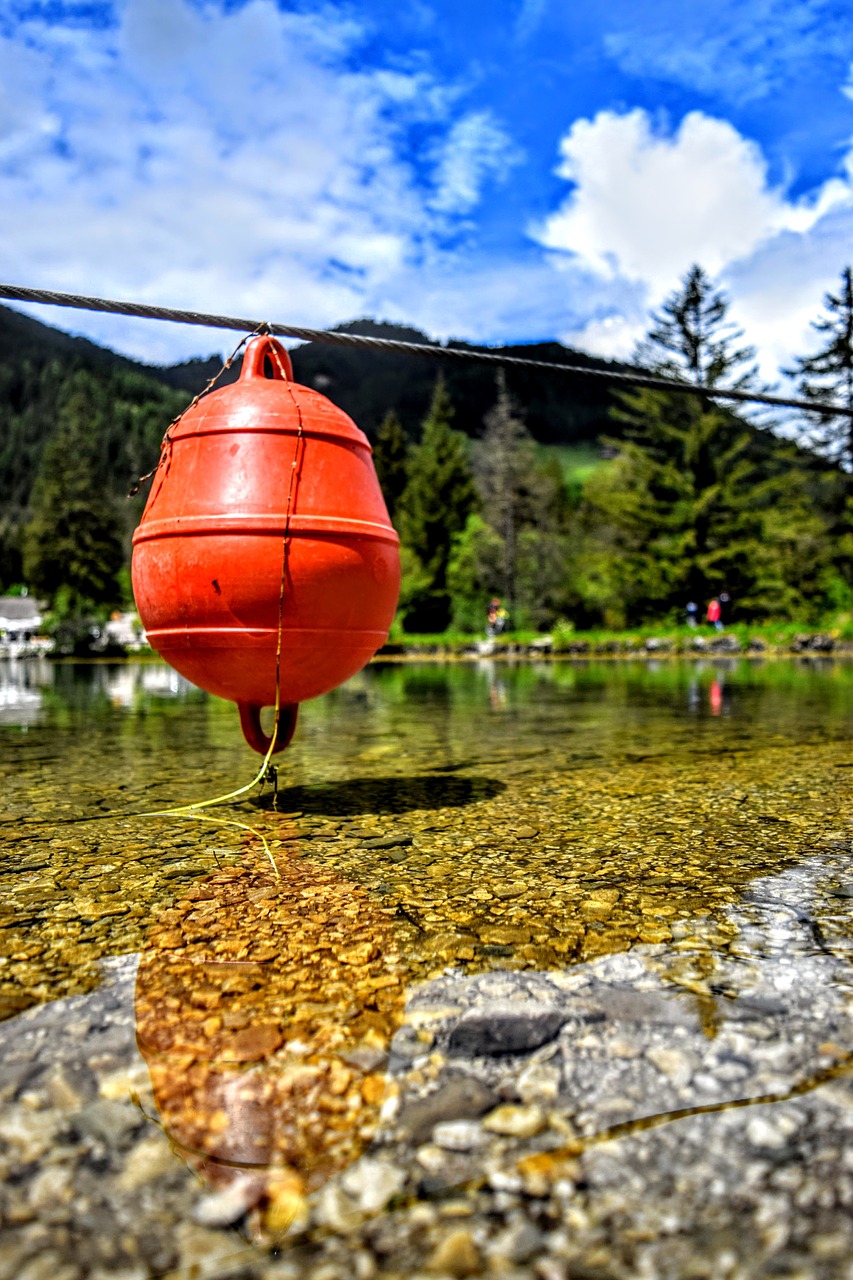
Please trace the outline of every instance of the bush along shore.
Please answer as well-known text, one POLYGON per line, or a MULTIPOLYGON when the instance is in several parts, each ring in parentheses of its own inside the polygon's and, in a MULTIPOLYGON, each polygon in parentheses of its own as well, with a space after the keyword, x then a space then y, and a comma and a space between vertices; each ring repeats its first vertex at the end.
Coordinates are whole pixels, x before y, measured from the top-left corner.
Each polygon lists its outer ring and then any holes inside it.
POLYGON ((394 635, 376 656, 380 659, 467 659, 487 657, 503 659, 534 658, 631 658, 700 657, 704 655, 774 657, 797 655, 808 658, 831 657, 853 658, 853 620, 820 629, 810 629, 797 623, 737 623, 720 630, 709 627, 645 627, 628 631, 600 631, 576 632, 570 625, 560 624, 549 634, 511 633, 493 638, 448 633, 440 635, 394 635))

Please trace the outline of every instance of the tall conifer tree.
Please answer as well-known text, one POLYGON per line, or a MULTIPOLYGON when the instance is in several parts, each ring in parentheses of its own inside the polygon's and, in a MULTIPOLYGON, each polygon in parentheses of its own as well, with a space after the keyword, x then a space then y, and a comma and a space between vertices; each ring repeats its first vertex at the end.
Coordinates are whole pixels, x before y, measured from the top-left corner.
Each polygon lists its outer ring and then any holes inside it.
MULTIPOLYGON (((847 265, 842 272, 840 289, 837 294, 827 293, 824 299, 824 315, 812 323, 812 328, 824 338, 822 347, 813 355, 796 359, 794 368, 785 372, 797 379, 800 392, 805 399, 834 404, 853 412, 853 268, 847 265)), ((816 412, 817 427, 812 434, 819 448, 833 460, 848 469, 853 468, 853 416, 816 412)))
POLYGON ((106 464, 98 449, 102 436, 102 391, 93 376, 80 370, 66 382, 59 404, 56 433, 44 451, 32 492, 29 521, 24 532, 24 573, 31 588, 53 600, 64 587, 71 608, 84 610, 94 605, 113 605, 121 599, 116 576, 124 561, 121 520, 105 487, 106 464))
POLYGON ((436 381, 432 404, 424 422, 421 441, 410 451, 407 482, 397 513, 397 522, 402 542, 417 558, 429 585, 412 603, 406 622, 410 630, 441 631, 447 627, 451 616, 451 604, 447 584, 447 569, 454 537, 463 530, 468 516, 478 506, 468 455, 466 437, 451 427, 453 409, 443 377, 436 381))
MULTIPOLYGON (((610 442, 619 453, 615 463, 587 485, 583 515, 589 532, 588 597, 598 596, 615 615, 629 621, 682 610, 690 598, 701 605, 725 588, 734 598, 742 617, 777 613, 787 592, 781 561, 767 538, 766 512, 783 498, 785 463, 758 468, 751 444, 754 428, 728 409, 714 404, 707 396, 645 389, 623 395, 613 417, 623 424, 623 439, 610 442)), ((653 320, 650 332, 636 353, 650 368, 707 386, 754 388, 758 382, 752 347, 741 345, 742 334, 728 321, 726 301, 699 267, 693 267, 653 320)))
POLYGON ((635 361, 662 374, 708 386, 757 390, 759 383, 754 346, 738 346, 744 334, 728 318, 728 301, 724 293, 716 289, 701 266, 694 264, 685 275, 679 288, 668 296, 657 313, 651 313, 652 325, 645 339, 637 345, 635 361))
POLYGON ((373 446, 373 459, 390 517, 393 521, 401 497, 405 489, 408 477, 407 473, 408 441, 395 411, 391 408, 386 415, 377 433, 373 446))
MULTIPOLYGON (((556 583, 545 567, 561 560, 559 517, 563 496, 562 475, 540 461, 534 441, 509 394, 502 370, 497 377, 497 401, 484 420, 485 431, 474 450, 474 473, 485 519, 500 541, 502 551, 500 580, 491 584, 491 591, 499 590, 507 605, 514 624, 518 625, 520 611, 526 623, 544 621, 556 583)), ((558 569, 557 578, 565 575, 558 569)))

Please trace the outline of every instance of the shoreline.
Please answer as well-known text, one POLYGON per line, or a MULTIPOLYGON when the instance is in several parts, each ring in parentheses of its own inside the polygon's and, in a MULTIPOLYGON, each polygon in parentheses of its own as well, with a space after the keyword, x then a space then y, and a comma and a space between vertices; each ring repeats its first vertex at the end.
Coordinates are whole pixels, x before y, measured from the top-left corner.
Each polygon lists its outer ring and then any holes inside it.
POLYGON ((723 632, 715 636, 677 637, 638 637, 630 634, 623 639, 585 640, 581 637, 558 647, 547 636, 530 641, 482 642, 438 640, 390 643, 380 649, 371 662, 439 661, 520 660, 554 661, 691 659, 712 658, 787 659, 853 659, 853 641, 838 640, 824 632, 798 634, 786 643, 774 644, 757 635, 742 642, 735 634, 723 632))

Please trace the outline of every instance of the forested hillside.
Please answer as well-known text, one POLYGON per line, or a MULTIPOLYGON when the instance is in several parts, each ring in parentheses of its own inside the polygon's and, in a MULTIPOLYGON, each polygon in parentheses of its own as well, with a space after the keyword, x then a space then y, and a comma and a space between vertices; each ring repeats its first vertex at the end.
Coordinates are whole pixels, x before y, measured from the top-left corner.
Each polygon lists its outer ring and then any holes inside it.
MULTIPOLYGON (((495 401, 496 366, 469 361, 437 360, 417 355, 310 343, 297 347, 292 355, 296 380, 322 391, 340 405, 373 440, 388 410, 394 410, 409 440, 416 440, 432 399, 437 374, 440 370, 454 407, 456 429, 475 438, 482 434, 484 417, 495 401)), ((523 407, 527 427, 536 442, 551 445, 577 445, 596 441, 608 425, 608 415, 614 404, 612 389, 604 379, 509 367, 505 374, 508 393, 523 407)), ((623 369, 627 366, 599 360, 555 343, 499 348, 504 354, 601 370, 623 369)), ((341 327, 340 331, 421 344, 431 341, 420 330, 362 320, 341 327)), ((449 344, 461 350, 477 350, 462 343, 449 344)))
MULTIPOLYGON (((603 379, 311 342, 293 350, 295 379, 326 394, 352 416, 372 440, 377 471, 402 545, 403 583, 396 627, 411 631, 480 630, 487 600, 499 595, 515 627, 623 625, 684 617, 689 602, 700 611, 715 594, 732 601, 732 619, 788 618, 817 622, 853 609, 853 429, 844 414, 821 414, 820 450, 781 440, 747 413, 702 393, 615 389, 603 379), (583 455, 584 473, 566 464, 583 455)), ((142 365, 0 307, 0 592, 22 583, 49 600, 55 618, 90 618, 129 599, 130 538, 146 496, 127 497, 129 487, 156 464, 164 430, 221 366, 220 356, 165 368, 142 365)), ((638 357, 646 369, 705 387, 759 389, 753 352, 727 319, 727 301, 699 267, 693 268, 655 316, 638 357)), ((824 352, 798 362, 803 395, 844 406, 853 376, 853 276, 846 268, 839 296, 827 295, 827 317, 814 326, 829 337, 824 352)), ((505 350, 539 359, 608 367, 555 344, 505 350)), ((417 330, 359 320, 348 330, 422 344, 427 338, 417 330)))
MULTIPOLYGON (((166 367, 145 366, 6 307, 0 308, 0 592, 24 578, 22 532, 30 516, 31 499, 48 445, 59 436, 61 450, 68 448, 68 405, 73 402, 75 450, 79 453, 84 440, 91 453, 91 502, 103 505, 105 517, 115 521, 126 553, 142 500, 127 500, 129 485, 156 462, 160 440, 170 421, 222 366, 219 356, 166 367)), ((307 342, 293 351, 295 379, 330 396, 374 439, 389 409, 396 413, 410 442, 416 440, 431 402, 439 365, 428 358, 307 342)), ((544 444, 594 444, 606 424, 612 398, 604 382, 512 369, 507 384, 522 406, 532 435, 544 444)), ((476 438, 495 396, 495 370, 487 366, 446 361, 440 365, 455 411, 455 427, 476 438)), ((418 330, 363 321, 344 327, 346 331, 421 343, 430 341, 418 330)), ((607 366, 554 344, 506 350, 535 358, 607 366)), ((238 376, 240 361, 220 379, 220 386, 238 376)), ((223 346, 231 345, 232 335, 226 334, 223 346)), ((209 335, 213 346, 223 335, 209 335)))

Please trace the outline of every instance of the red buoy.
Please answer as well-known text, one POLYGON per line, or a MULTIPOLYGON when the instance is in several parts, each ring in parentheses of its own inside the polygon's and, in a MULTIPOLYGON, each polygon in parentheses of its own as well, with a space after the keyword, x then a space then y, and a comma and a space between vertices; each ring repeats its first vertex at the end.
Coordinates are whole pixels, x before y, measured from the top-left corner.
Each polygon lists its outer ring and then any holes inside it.
POLYGON ((271 337, 257 337, 248 343, 239 380, 198 400, 168 433, 144 512, 133 539, 132 580, 138 611, 151 645, 172 666, 200 688, 238 703, 245 740, 261 754, 271 745, 260 724, 261 708, 275 705, 277 678, 280 715, 274 750, 286 746, 292 735, 299 703, 331 690, 360 670, 386 640, 396 607, 400 583, 399 540, 391 525, 372 462, 368 440, 347 415, 319 393, 293 382, 288 352, 271 337))

